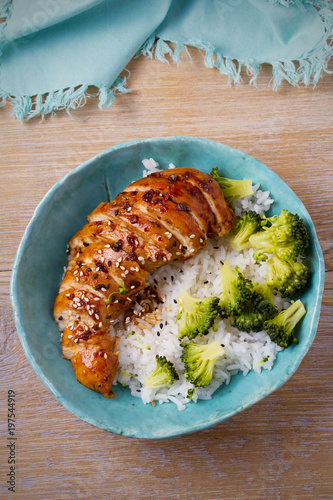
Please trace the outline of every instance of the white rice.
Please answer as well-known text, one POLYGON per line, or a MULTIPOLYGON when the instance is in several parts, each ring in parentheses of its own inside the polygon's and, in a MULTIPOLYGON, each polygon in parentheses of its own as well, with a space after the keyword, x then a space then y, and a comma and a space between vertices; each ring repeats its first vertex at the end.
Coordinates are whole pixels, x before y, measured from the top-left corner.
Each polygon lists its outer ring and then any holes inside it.
MULTIPOLYGON (((238 266, 247 278, 260 283, 266 279, 267 263, 254 263, 252 257, 253 249, 236 252, 229 246, 228 237, 211 239, 206 248, 186 262, 166 265, 149 274, 147 280, 150 284, 158 283, 158 291, 165 304, 159 306, 157 322, 152 325, 143 318, 135 328, 135 335, 127 336, 133 329, 133 324, 125 325, 121 317, 111 329, 111 333, 120 337, 119 348, 120 352, 119 357, 120 367, 114 383, 119 383, 128 387, 134 397, 140 397, 145 404, 153 401, 161 403, 172 402, 176 404, 179 410, 185 409, 190 400, 187 398, 188 390, 194 387, 184 377, 184 367, 180 358, 182 351, 178 338, 178 324, 175 324, 178 308, 174 301, 183 289, 198 297, 217 296, 221 295, 221 276, 218 262, 227 260, 231 267, 238 266), (144 386, 144 379, 156 366, 155 355, 164 356, 173 363, 180 379, 170 387, 158 389, 149 389, 144 386)), ((218 321, 218 330, 203 337, 196 337, 195 342, 205 344, 216 340, 224 345, 225 355, 220 358, 215 365, 213 378, 209 386, 195 389, 193 401, 200 399, 210 399, 221 384, 229 384, 231 377, 241 371, 245 377, 252 369, 259 374, 263 368, 271 370, 277 353, 283 349, 273 343, 265 331, 251 334, 241 332, 231 326, 231 319, 218 321), (268 356, 268 362, 257 364, 268 356)), ((254 195, 235 201, 231 205, 236 215, 240 215, 241 210, 254 210, 261 215, 268 210, 273 202, 268 191, 259 190, 261 185, 257 184, 253 186, 254 195)), ((143 176, 158 170, 158 163, 152 159, 145 159, 143 176)), ((279 310, 288 305, 278 296, 274 296, 275 303, 279 310)), ((175 168, 174 164, 169 164, 169 168, 175 168)), ((137 305, 138 312, 141 307, 137 305)))

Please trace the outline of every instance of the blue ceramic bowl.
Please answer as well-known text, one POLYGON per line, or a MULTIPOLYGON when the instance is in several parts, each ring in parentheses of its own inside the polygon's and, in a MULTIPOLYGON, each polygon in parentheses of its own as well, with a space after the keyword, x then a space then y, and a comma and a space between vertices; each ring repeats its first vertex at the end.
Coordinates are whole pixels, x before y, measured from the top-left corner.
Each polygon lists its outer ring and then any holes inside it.
POLYGON ((111 432, 131 437, 154 439, 165 438, 196 431, 215 424, 249 407, 283 385, 296 370, 309 348, 315 336, 320 310, 324 279, 324 265, 322 253, 310 216, 299 199, 277 175, 257 160, 241 152, 221 144, 205 139, 185 137, 171 137, 140 140, 112 147, 75 169, 52 188, 38 207, 24 235, 16 256, 11 281, 11 298, 17 330, 26 355, 32 366, 45 385, 63 406, 83 420, 111 432), (259 375, 251 371, 245 378, 241 373, 234 377, 228 386, 222 385, 212 399, 191 404, 183 411, 178 411, 176 406, 171 403, 155 406, 145 405, 138 399, 131 396, 130 391, 120 386, 115 387, 116 399, 110 400, 84 387, 75 380, 71 362, 62 359, 61 353, 60 334, 52 316, 54 302, 67 260, 65 250, 70 237, 86 223, 86 216, 102 201, 107 201, 108 189, 113 197, 133 180, 142 176, 142 159, 153 157, 165 169, 170 162, 178 166, 190 166, 210 173, 212 167, 219 166, 226 176, 234 178, 250 178, 260 183, 263 189, 270 190, 274 199, 274 214, 285 208, 303 217, 310 232, 311 242, 308 258, 312 271, 310 282, 301 297, 308 311, 297 331, 299 343, 280 353, 271 371, 264 371, 259 375))

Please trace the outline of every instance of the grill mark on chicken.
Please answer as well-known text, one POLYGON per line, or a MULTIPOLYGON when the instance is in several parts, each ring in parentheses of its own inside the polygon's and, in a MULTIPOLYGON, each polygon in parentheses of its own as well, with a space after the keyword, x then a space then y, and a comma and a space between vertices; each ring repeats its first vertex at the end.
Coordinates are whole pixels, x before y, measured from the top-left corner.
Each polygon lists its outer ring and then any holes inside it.
POLYGON ((183 261, 194 255, 206 245, 207 238, 228 233, 232 227, 234 216, 227 204, 217 183, 208 175, 196 170, 183 168, 155 173, 130 185, 111 202, 100 204, 88 217, 88 223, 70 241, 68 251, 70 260, 54 306, 54 317, 62 333, 63 356, 71 360, 77 381, 107 397, 113 397, 112 384, 119 365, 116 349, 118 338, 112 338, 106 331, 119 315, 128 310, 139 293, 146 288, 145 280, 148 272, 171 262, 183 261))

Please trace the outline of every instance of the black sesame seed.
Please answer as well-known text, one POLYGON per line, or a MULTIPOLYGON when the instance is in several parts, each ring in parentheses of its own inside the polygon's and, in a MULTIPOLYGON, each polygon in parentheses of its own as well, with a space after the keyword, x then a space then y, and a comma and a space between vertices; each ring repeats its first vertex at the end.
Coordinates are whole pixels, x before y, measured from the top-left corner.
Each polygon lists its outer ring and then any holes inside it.
POLYGON ((60 315, 58 318, 59 321, 62 321, 63 319, 62 315, 61 317, 60 315))
POLYGON ((111 319, 112 315, 108 315, 110 316, 107 316, 107 319, 111 319))
POLYGON ((157 286, 155 285, 154 284, 154 289, 157 290, 157 286))
POLYGON ((181 268, 180 273, 183 273, 183 270, 181 268))
POLYGON ((141 389, 138 389, 135 391, 140 393, 141 391, 141 389))
POLYGON ((177 258, 173 260, 175 261, 173 262, 176 262, 180 259, 177 258))
POLYGON ((160 332, 158 330, 157 332, 157 336, 160 336, 160 332))
POLYGON ((95 331, 99 330, 98 329, 98 325, 95 325, 94 328, 95 331))
POLYGON ((160 323, 160 327, 162 330, 163 327, 163 323, 160 323))
POLYGON ((154 282, 157 286, 157 281, 158 280, 154 279, 154 282))
POLYGON ((95 280, 98 276, 98 274, 94 274, 93 277, 95 280))
POLYGON ((174 248, 175 247, 177 246, 177 242, 175 240, 173 243, 174 248))
POLYGON ((110 267, 112 263, 111 261, 108 261, 108 266, 110 267))
POLYGON ((91 268, 87 267, 86 270, 87 272, 91 272, 92 271, 91 268))
POLYGON ((172 274, 171 279, 172 283, 174 280, 174 276, 172 274))
POLYGON ((89 243, 84 242, 83 244, 85 247, 89 246, 89 243))
POLYGON ((208 281, 205 281, 204 284, 208 284, 208 281))
POLYGON ((119 210, 116 210, 114 214, 115 215, 117 216, 119 214, 119 210))
POLYGON ((112 297, 112 302, 115 302, 116 298, 114 294, 112 297))
POLYGON ((167 320, 166 322, 165 320, 165 327, 168 323, 167 320))
POLYGON ((124 302, 121 298, 119 301, 120 304, 124 304, 124 302))
POLYGON ((220 345, 223 347, 225 347, 225 345, 223 344, 220 345))
POLYGON ((110 288, 110 283, 105 287, 108 289, 110 288))
POLYGON ((215 246, 212 248, 216 249, 219 249, 219 246, 215 246))
POLYGON ((162 278, 165 280, 167 280, 167 278, 165 277, 162 278))
POLYGON ((173 301, 176 305, 177 304, 177 300, 175 299, 173 299, 173 301))

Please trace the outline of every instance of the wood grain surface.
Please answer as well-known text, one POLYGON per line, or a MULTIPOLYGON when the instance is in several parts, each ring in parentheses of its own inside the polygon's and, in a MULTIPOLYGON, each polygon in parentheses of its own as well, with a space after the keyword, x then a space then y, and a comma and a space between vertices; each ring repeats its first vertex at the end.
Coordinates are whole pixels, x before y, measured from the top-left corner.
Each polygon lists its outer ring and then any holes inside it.
POLYGON ((64 111, 42 122, 38 118, 22 125, 12 118, 9 104, 0 111, 0 201, 1 235, 0 275, 1 391, 1 432, 0 497, 23 499, 255 499, 333 499, 333 422, 332 373, 333 344, 332 329, 333 307, 333 164, 333 77, 326 74, 316 88, 295 88, 283 83, 276 93, 269 86, 271 69, 264 67, 257 88, 248 85, 249 77, 244 73, 244 84, 232 87, 217 71, 205 68, 202 54, 192 50, 193 65, 185 59, 180 66, 140 59, 129 64, 131 94, 118 96, 112 108, 98 111, 96 98, 92 98, 71 117, 64 111), (121 142, 147 137, 185 135, 209 138, 239 149, 259 159, 277 173, 303 201, 314 222, 326 260, 326 281, 319 326, 315 341, 295 375, 280 389, 251 408, 211 428, 193 434, 162 441, 135 440, 107 433, 80 420, 62 407, 41 382, 25 357, 16 332, 9 299, 9 281, 15 253, 25 228, 38 204, 52 185, 72 169, 104 149, 121 142), (9 388, 16 392, 17 462, 15 494, 7 491, 8 456, 6 399, 9 388))

